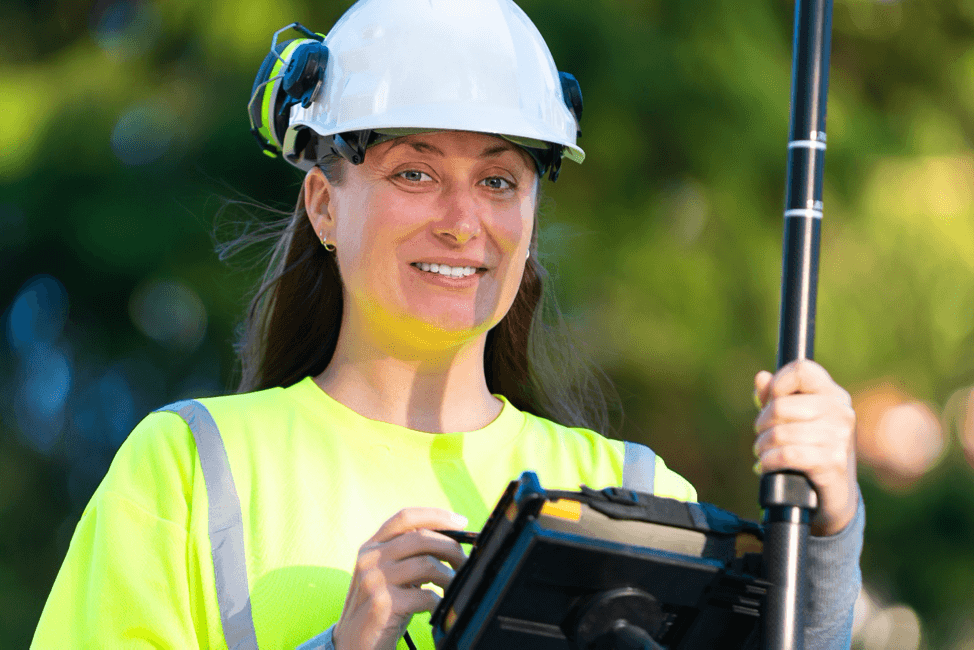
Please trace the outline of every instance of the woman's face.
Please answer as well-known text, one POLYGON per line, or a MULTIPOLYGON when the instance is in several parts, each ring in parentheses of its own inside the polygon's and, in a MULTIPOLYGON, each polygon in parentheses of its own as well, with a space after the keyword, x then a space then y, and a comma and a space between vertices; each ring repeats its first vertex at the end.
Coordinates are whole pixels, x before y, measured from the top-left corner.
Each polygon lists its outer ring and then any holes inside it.
POLYGON ((479 133, 449 131, 401 137, 370 148, 362 166, 345 165, 345 179, 340 186, 330 185, 319 170, 311 170, 306 181, 306 204, 315 230, 334 243, 345 292, 344 325, 368 327, 374 335, 382 331, 412 337, 416 343, 438 339, 459 341, 485 333, 505 316, 518 291, 531 238, 535 209, 537 177, 534 164, 526 153, 504 139, 479 133))

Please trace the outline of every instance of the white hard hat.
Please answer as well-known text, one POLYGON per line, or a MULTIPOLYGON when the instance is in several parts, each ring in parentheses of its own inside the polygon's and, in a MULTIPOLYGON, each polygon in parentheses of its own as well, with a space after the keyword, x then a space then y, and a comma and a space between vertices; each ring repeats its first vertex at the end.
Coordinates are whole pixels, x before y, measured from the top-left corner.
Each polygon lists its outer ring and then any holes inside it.
POLYGON ((546 43, 527 15, 510 0, 360 0, 345 13, 324 39, 323 71, 308 71, 311 82, 301 101, 290 101, 290 117, 280 145, 286 160, 308 171, 329 147, 359 163, 369 143, 406 134, 437 130, 472 131, 500 135, 530 150, 547 151, 554 176, 562 155, 580 164, 586 155, 577 145, 582 94, 573 76, 558 72, 546 43))

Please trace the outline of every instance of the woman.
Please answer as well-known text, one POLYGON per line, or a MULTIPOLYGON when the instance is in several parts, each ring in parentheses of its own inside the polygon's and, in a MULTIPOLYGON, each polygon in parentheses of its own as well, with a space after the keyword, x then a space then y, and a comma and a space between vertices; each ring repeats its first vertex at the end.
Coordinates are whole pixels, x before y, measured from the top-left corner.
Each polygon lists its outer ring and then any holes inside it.
MULTIPOLYGON (((525 14, 507 0, 474 3, 428 0, 363 0, 349 10, 320 45, 314 37, 276 46, 257 77, 251 118, 260 142, 307 172, 293 218, 252 309, 242 344, 244 394, 173 405, 145 419, 127 440, 83 515, 35 635, 35 647, 103 647, 127 638, 162 647, 321 647, 394 649, 408 626, 417 645, 431 649, 427 614, 439 599, 429 584, 445 587, 464 558, 460 545, 436 530, 481 527, 505 485, 525 469, 535 469, 546 488, 642 484, 635 471, 650 468, 649 489, 663 496, 695 501, 696 491, 645 448, 603 438, 590 414, 605 404, 588 383, 564 372, 542 346, 552 343, 540 322, 541 268, 536 262, 538 193, 543 175, 556 177, 562 156, 582 162, 576 142, 581 97, 569 76, 559 76, 544 42, 525 14)), ((848 395, 812 362, 757 376, 755 392, 763 405, 755 448, 764 471, 789 467, 807 472, 822 501, 810 544, 810 648, 848 647, 862 530, 848 395)))

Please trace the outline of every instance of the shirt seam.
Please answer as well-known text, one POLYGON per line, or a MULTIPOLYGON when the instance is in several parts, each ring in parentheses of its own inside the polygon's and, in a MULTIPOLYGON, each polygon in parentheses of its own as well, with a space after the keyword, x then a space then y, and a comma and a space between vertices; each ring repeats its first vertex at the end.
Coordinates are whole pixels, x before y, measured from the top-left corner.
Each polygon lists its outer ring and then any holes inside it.
MULTIPOLYGON (((118 492, 108 488, 104 488, 98 498, 100 500, 109 497, 111 497, 130 505, 143 514, 157 521, 162 522, 179 531, 184 537, 189 538, 190 536, 189 526, 160 516, 137 502, 118 492)), ((97 509, 98 504, 96 501, 95 505, 97 509)), ((188 508, 187 513, 190 513, 188 508)))

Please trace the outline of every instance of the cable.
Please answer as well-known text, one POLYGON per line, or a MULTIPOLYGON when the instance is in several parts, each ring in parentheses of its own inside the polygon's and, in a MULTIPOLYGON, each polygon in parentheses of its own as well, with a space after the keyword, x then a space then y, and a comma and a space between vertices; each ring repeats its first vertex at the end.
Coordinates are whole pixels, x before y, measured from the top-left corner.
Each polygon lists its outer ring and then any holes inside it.
POLYGON ((408 629, 404 634, 404 639, 409 649, 410 650, 418 650, 411 638, 409 634, 408 629))

